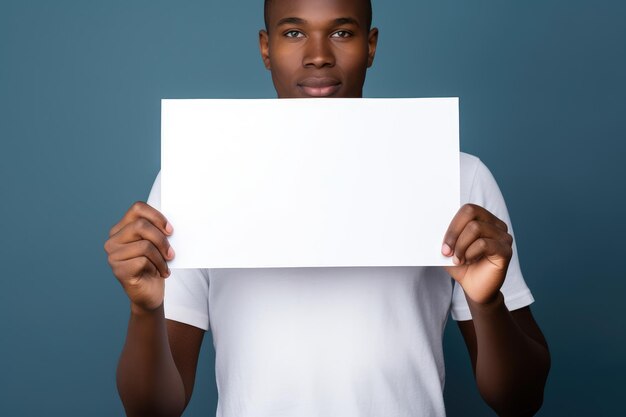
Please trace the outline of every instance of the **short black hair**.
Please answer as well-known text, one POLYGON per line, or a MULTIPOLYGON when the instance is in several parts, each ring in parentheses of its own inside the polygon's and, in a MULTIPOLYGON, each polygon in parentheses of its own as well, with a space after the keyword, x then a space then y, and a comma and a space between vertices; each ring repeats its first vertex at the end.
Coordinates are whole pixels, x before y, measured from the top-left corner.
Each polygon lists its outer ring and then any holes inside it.
MULTIPOLYGON (((372 20, 372 9, 371 0, 367 0, 367 10, 366 8, 367 16, 367 28, 368 32, 371 28, 372 20)), ((265 27, 267 31, 269 26, 268 24, 269 20, 269 7, 272 0, 265 0, 264 7, 264 15, 265 27)))

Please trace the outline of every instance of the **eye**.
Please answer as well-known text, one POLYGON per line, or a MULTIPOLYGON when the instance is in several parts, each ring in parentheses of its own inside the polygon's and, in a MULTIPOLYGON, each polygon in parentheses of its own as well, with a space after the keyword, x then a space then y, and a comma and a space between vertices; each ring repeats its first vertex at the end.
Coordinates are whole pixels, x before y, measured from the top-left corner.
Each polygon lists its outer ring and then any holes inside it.
POLYGON ((339 30, 341 31, 334 32, 331 36, 331 37, 336 38, 348 38, 352 36, 352 33, 348 31, 344 30, 339 30))
POLYGON ((304 34, 301 32, 297 30, 290 30, 284 33, 284 35, 285 37, 290 38, 299 38, 304 37, 304 34))

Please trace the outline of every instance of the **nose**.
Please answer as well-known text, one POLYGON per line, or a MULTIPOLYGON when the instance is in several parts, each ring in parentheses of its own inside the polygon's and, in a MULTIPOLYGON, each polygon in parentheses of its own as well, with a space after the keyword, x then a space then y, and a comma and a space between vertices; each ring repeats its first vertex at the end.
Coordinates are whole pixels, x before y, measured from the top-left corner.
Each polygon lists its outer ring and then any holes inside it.
POLYGON ((335 59, 330 39, 324 36, 317 37, 308 37, 305 47, 305 52, 303 58, 303 67, 314 67, 316 68, 333 67, 335 64, 335 59))

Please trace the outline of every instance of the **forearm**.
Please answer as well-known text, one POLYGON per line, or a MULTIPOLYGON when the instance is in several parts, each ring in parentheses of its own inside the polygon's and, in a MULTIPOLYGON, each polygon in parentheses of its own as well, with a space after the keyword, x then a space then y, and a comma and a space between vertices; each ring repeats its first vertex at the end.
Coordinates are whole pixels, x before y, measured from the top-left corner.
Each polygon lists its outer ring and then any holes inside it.
POLYGON ((475 373, 479 391, 487 403, 501 416, 514 416, 533 415, 541 406, 543 399, 543 391, 550 365, 549 353, 546 347, 526 334, 517 324, 505 305, 503 295, 499 292, 497 298, 488 304, 477 304, 468 298, 476 336, 476 356, 475 373))
POLYGON ((128 416, 180 416, 185 408, 185 391, 183 383, 172 356, 169 343, 162 304, 159 308, 150 313, 131 308, 131 313, 126 340, 119 362, 117 372, 117 382, 118 390, 128 416))

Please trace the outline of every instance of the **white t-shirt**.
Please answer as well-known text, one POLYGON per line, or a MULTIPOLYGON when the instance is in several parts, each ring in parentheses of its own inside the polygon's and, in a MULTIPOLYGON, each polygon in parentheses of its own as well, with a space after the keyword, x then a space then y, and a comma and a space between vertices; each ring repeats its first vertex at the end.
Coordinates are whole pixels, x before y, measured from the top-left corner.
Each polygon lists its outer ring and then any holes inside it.
MULTIPOLYGON (((462 290, 441 267, 349 267, 342 268, 212 269, 173 270, 166 282, 165 303, 166 318, 211 331, 216 353, 216 374, 219 396, 217 417, 250 417, 255 416, 290 417, 445 416, 443 397, 444 369, 442 343, 443 333, 449 311, 455 320, 470 320, 471 316, 462 290)), ((461 202, 478 204, 506 222, 512 232, 509 216, 499 188, 490 172, 477 157, 461 153, 461 202)), ((502 292, 507 306, 512 311, 535 301, 522 278, 515 246, 502 292)), ((148 201, 151 206, 160 209, 160 174, 156 179, 148 201)))

